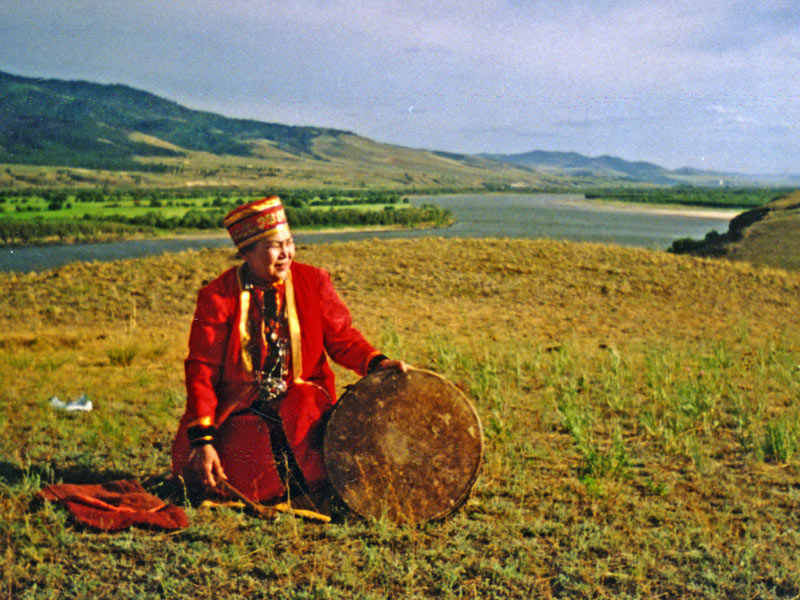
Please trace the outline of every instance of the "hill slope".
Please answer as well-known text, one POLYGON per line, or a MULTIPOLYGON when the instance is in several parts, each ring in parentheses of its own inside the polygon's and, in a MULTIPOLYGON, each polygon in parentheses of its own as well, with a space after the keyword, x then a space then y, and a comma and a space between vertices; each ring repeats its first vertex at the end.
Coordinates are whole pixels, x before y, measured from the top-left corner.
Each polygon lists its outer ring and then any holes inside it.
POLYGON ((541 172, 557 172, 563 176, 580 177, 592 177, 621 182, 633 182, 663 185, 688 184, 706 186, 732 185, 743 186, 759 185, 772 186, 776 185, 791 186, 800 185, 800 175, 748 175, 737 173, 706 171, 688 168, 670 170, 652 163, 641 161, 627 161, 617 157, 605 155, 596 157, 589 157, 573 152, 551 152, 536 150, 519 154, 481 154, 482 157, 496 161, 524 167, 541 172))
POLYGON ((537 150, 525 153, 507 155, 495 154, 487 154, 481 155, 489 159, 516 165, 524 166, 534 169, 556 170, 561 172, 579 176, 612 177, 634 181, 640 181, 662 184, 673 184, 682 182, 678 178, 671 176, 671 172, 655 164, 644 162, 631 162, 611 156, 589 157, 573 152, 550 152, 537 150))
POLYGON ((33 79, 0 72, 0 163, 135 171, 161 176, 160 182, 195 180, 210 185, 280 181, 283 185, 320 184, 406 186, 455 186, 508 185, 517 181, 525 185, 541 185, 559 178, 538 175, 526 169, 473 156, 429 152, 378 143, 343 130, 312 127, 298 127, 226 117, 183 107, 176 103, 123 85, 104 85, 87 82, 33 79))
MULTIPOLYGON (((469 501, 449 519, 414 529, 342 514, 327 526, 299 522, 289 515, 264 521, 234 510, 187 507, 192 527, 169 535, 155 530, 100 534, 74 525, 61 508, 31 501, 40 486, 58 481, 84 483, 137 478, 151 491, 172 499, 153 477, 169 470, 169 448, 185 403, 182 365, 198 287, 232 264, 233 249, 206 250, 109 263, 77 263, 44 273, 0 275, 0 512, 0 559, 5 597, 198 598, 198 592, 210 597, 362 598, 791 598, 800 594, 800 495, 800 414, 798 410, 800 346, 800 274, 642 250, 548 241, 423 239, 299 246, 297 258, 329 270, 358 327, 385 352, 444 375, 468 393, 484 424, 486 460, 469 501), (74 399, 84 392, 95 402, 92 413, 64 414, 50 407, 47 398, 74 399)), ((339 372, 340 387, 356 378, 339 372)))
POLYGON ((800 270, 800 192, 796 192, 772 201, 761 207, 744 212, 731 220, 728 231, 724 235, 709 234, 703 241, 685 240, 676 241, 671 250, 676 253, 703 256, 724 257, 733 260, 741 260, 760 265, 795 270, 800 270))
POLYGON ((0 174, 0 186, 29 185, 115 184, 241 186, 359 186, 407 188, 485 188, 496 189, 645 184, 667 184, 718 185, 721 178, 731 185, 800 185, 800 177, 766 178, 683 169, 671 171, 648 162, 631 162, 611 156, 587 157, 576 153, 536 151, 512 155, 472 155, 412 149, 376 142, 341 129, 293 126, 234 118, 190 109, 147 92, 120 85, 103 85, 89 82, 36 79, 0 72, 0 164, 57 167, 61 172, 8 166, 0 174), (96 172, 75 172, 76 167, 96 172))
POLYGON ((113 166, 115 161, 129 168, 138 166, 132 159, 136 156, 183 156, 187 150, 241 156, 253 156, 252 140, 267 140, 279 149, 296 155, 313 154, 312 141, 323 134, 335 137, 347 132, 330 129, 295 127, 249 120, 231 119, 210 113, 192 110, 151 94, 122 85, 104 85, 78 81, 40 80, 20 77, 0 72, 0 103, 4 117, 0 123, 0 161, 50 165, 53 159, 71 160, 73 166, 91 166, 85 163, 104 162, 113 166))

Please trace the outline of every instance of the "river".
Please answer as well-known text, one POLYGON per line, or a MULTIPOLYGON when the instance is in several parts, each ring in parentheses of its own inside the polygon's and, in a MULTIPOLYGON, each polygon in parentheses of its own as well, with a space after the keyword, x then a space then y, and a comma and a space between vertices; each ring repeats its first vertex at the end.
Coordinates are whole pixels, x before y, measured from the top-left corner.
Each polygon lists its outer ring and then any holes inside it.
MULTIPOLYGON (((411 238, 425 236, 454 237, 501 237, 587 241, 664 250, 676 239, 687 237, 703 238, 711 229, 723 233, 737 211, 713 211, 689 209, 674 210, 586 200, 580 195, 487 194, 483 195, 456 195, 412 198, 413 203, 432 202, 451 211, 458 223, 445 229, 376 231, 350 231, 317 233, 295 232, 298 244, 307 244, 379 238, 411 238)), ((0 272, 24 272, 45 270, 78 261, 105 261, 209 247, 232 247, 227 236, 198 234, 184 237, 131 240, 116 242, 68 245, 32 246, 0 249, 0 272)))

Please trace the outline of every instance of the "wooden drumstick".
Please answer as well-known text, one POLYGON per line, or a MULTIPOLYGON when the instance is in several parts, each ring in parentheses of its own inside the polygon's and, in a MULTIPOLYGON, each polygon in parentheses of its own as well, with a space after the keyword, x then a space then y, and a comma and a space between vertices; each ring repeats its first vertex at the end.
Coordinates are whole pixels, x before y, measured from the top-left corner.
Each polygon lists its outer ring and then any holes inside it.
POLYGON ((266 517, 274 517, 278 512, 296 515, 307 519, 325 523, 330 522, 331 517, 311 510, 293 509, 289 503, 279 503, 275 505, 269 506, 262 505, 254 502, 225 479, 219 479, 218 487, 233 494, 236 498, 240 500, 249 508, 261 516, 266 517))

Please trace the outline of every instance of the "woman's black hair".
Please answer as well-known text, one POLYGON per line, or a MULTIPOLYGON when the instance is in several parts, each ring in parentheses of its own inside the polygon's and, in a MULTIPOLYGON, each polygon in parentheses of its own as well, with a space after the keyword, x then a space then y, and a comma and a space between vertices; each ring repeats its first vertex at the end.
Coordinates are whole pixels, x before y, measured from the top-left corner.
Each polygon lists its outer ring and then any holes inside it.
POLYGON ((238 249, 236 256, 237 259, 244 259, 244 255, 252 251, 256 244, 256 242, 252 243, 248 245, 238 249))

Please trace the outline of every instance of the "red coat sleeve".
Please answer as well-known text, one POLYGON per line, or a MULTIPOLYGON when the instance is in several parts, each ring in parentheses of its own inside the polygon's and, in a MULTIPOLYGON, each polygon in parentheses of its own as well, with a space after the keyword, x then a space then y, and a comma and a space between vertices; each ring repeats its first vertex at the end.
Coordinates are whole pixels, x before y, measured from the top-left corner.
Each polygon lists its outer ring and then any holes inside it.
POLYGON ((365 375, 369 361, 379 353, 352 324, 351 315, 347 307, 337 294, 327 271, 320 269, 320 277, 319 292, 323 332, 323 341, 326 352, 337 363, 356 372, 360 375, 365 375))
POLYGON ((185 361, 185 377, 187 392, 187 401, 185 419, 191 423, 203 418, 213 419, 218 402, 217 392, 221 381, 226 349, 235 317, 235 303, 215 285, 204 287, 199 293, 195 313, 190 332, 188 357, 185 361))

